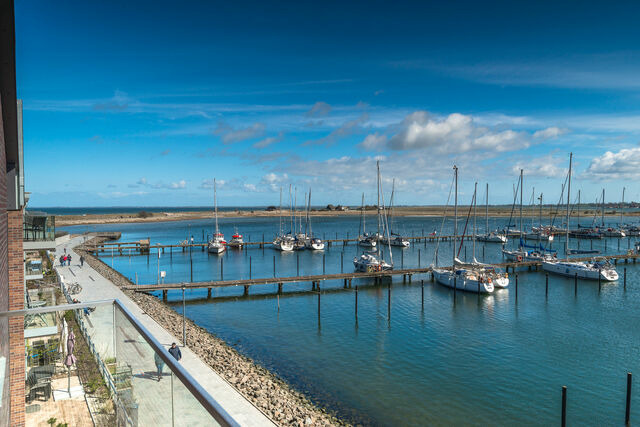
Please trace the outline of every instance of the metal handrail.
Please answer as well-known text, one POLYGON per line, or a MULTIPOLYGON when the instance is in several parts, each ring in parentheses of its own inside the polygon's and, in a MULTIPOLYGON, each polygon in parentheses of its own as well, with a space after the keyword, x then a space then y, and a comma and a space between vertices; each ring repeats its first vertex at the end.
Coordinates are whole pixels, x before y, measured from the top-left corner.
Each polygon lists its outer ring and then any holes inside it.
POLYGON ((67 304, 27 309, 0 312, 0 318, 6 317, 21 316, 71 310, 75 310, 99 306, 111 305, 118 308, 125 317, 134 327, 151 347, 160 357, 193 396, 214 419, 222 426, 241 426, 227 412, 182 366, 155 338, 123 304, 117 299, 109 299, 90 302, 67 304))
POLYGON ((234 420, 218 402, 214 400, 211 396, 177 361, 174 357, 169 354, 166 350, 140 322, 133 316, 133 314, 116 299, 114 303, 153 349, 169 367, 173 373, 218 423, 223 426, 240 426, 240 424, 234 420))

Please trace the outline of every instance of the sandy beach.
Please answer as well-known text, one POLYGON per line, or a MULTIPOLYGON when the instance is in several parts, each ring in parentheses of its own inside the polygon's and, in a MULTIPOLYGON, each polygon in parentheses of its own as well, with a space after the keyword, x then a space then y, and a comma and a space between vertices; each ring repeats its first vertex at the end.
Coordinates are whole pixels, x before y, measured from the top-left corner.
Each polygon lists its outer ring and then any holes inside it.
MULTIPOLYGON (((173 221, 204 219, 214 217, 213 211, 158 212, 146 212, 142 211, 137 213, 105 214, 65 215, 56 215, 55 222, 57 226, 128 223, 139 223, 173 221)), ((394 208, 394 215, 401 216, 414 216, 437 217, 442 216, 445 212, 445 206, 418 206, 414 207, 400 207, 394 208)), ((248 211, 240 210, 219 212, 218 216, 222 218, 247 217, 276 217, 280 215, 289 216, 289 210, 283 209, 281 212, 277 210, 254 210, 248 211)), ((310 215, 314 217, 327 216, 356 216, 361 214, 361 209, 351 209, 347 210, 311 210, 310 215)), ((512 212, 511 207, 499 206, 489 207, 489 216, 498 217, 519 216, 519 208, 512 212)), ((538 208, 524 207, 523 212, 523 217, 538 217, 540 213, 538 208)), ((548 207, 543 209, 542 214, 543 222, 557 211, 548 207)), ((469 211, 469 206, 458 206, 458 217, 465 217, 469 211)), ((579 216, 584 217, 593 217, 595 212, 593 209, 580 210, 579 216)), ((639 216, 640 212, 626 212, 624 217, 639 216)), ((364 211, 369 215, 375 214, 375 207, 370 207, 364 211)), ((605 211, 607 216, 620 214, 614 209, 605 211)), ((479 217, 484 216, 484 207, 477 207, 479 217)), ((453 208, 449 207, 446 211, 448 215, 453 215, 453 208)), ((558 216, 564 216, 562 209, 558 212, 558 216)), ((574 210, 571 216, 575 217, 578 213, 574 210)))

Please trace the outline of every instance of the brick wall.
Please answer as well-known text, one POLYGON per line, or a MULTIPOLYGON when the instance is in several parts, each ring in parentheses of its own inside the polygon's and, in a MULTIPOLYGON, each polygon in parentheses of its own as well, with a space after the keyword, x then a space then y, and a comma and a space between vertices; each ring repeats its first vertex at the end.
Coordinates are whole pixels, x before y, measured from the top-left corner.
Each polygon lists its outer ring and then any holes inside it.
MULTIPOLYGON (((9 318, 9 345, 10 385, 11 407, 10 412, 11 426, 24 427, 25 419, 25 352, 24 329, 24 316, 9 318)), ((23 223, 23 210, 18 211, 8 211, 7 216, 7 232, 9 299, 9 310, 18 310, 24 308, 23 223)))

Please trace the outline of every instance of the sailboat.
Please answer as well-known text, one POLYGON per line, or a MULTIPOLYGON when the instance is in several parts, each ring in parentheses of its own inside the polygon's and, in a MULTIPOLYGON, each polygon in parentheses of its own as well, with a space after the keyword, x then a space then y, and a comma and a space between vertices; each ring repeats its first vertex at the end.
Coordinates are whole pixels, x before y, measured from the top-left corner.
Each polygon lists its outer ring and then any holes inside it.
MULTIPOLYGON (((553 232, 550 227, 542 227, 542 216, 543 196, 542 192, 537 199, 539 202, 539 222, 538 227, 533 225, 533 216, 532 219, 532 224, 531 231, 525 234, 525 239, 530 240, 545 241, 549 242, 554 240, 553 232)), ((532 196, 532 200, 535 196, 535 192, 532 196)))
POLYGON ((540 261, 549 258, 553 258, 552 254, 547 252, 542 246, 533 246, 524 244, 523 220, 522 216, 523 188, 523 171, 521 168, 519 181, 520 197, 520 228, 519 233, 520 239, 518 248, 514 250, 508 250, 503 248, 502 251, 507 260, 520 262, 527 261, 540 261), (534 249, 527 252, 527 248, 534 249))
POLYGON ((381 238, 381 243, 386 244, 393 246, 406 248, 410 247, 410 243, 408 239, 405 238, 399 234, 393 232, 393 216, 395 185, 395 178, 392 184, 392 190, 391 197, 389 203, 389 220, 388 220, 390 228, 389 239, 383 230, 383 235, 381 238))
POLYGON ((302 250, 306 249, 306 234, 301 232, 301 224, 302 220, 298 221, 297 212, 297 188, 294 188, 294 192, 293 205, 291 210, 292 228, 290 233, 294 240, 294 250, 302 250))
POLYGON ((454 288, 458 290, 479 293, 492 293, 494 290, 493 279, 480 270, 462 268, 457 266, 457 264, 462 264, 457 257, 456 248, 458 230, 457 225, 458 169, 454 164, 455 199, 454 218, 453 252, 452 269, 433 267, 433 276, 437 283, 450 288, 454 288))
POLYGON ((362 195, 361 216, 360 227, 358 241, 357 245, 364 247, 375 248, 377 244, 377 237, 366 233, 366 221, 364 199, 364 192, 362 195))
POLYGON ((508 240, 506 235, 502 234, 497 231, 489 231, 488 210, 488 203, 489 185, 487 182, 486 186, 485 205, 485 234, 476 234, 475 239, 479 241, 490 243, 497 243, 506 244, 508 240))
POLYGON ((232 235, 232 239, 228 242, 228 246, 234 248, 242 249, 244 245, 243 237, 238 231, 237 227, 235 227, 234 230, 234 234, 232 235))
MULTIPOLYGON (((366 252, 359 257, 354 257, 353 261, 356 272, 368 272, 388 270, 393 269, 393 265, 391 248, 389 244, 388 248, 388 252, 390 256, 391 263, 386 262, 380 255, 380 246, 376 246, 376 253, 366 252)), ((377 208, 378 230, 376 234, 379 236, 382 222, 382 217, 384 214, 384 195, 382 195, 383 199, 382 210, 380 205, 381 189, 381 185, 379 161, 377 163, 377 185, 378 199, 377 208)), ((387 241, 389 240, 388 229, 388 224, 385 228, 387 235, 387 241)), ((364 194, 363 196, 363 207, 364 205, 364 194)))
POLYGON ((605 190, 603 187, 602 194, 602 218, 601 222, 602 226, 601 230, 601 234, 606 237, 617 237, 621 238, 626 237, 625 232, 621 229, 616 228, 612 227, 606 227, 604 222, 605 206, 605 190))
MULTIPOLYGON (((618 280, 618 274, 614 267, 608 263, 595 261, 587 262, 550 260, 544 260, 542 263, 543 270, 555 274, 570 277, 576 277, 583 279, 613 281, 618 280)), ((571 203, 570 197, 571 183, 572 161, 572 153, 570 153, 567 192, 567 200, 566 219, 567 227, 566 231, 565 252, 570 255, 569 242, 570 205, 571 203)))
MULTIPOLYGON (((457 260, 458 265, 462 266, 466 266, 473 269, 479 276, 490 277, 495 288, 506 288, 509 284, 508 273, 500 271, 493 265, 479 262, 476 258, 476 240, 473 238, 472 247, 472 263, 464 263, 464 264, 457 260)), ((473 226, 473 235, 477 236, 477 184, 475 182, 473 200, 473 213, 474 217, 473 226)), ((462 240, 466 234, 464 231, 462 240)))
POLYGON ((306 210, 305 238, 305 245, 307 249, 316 250, 324 250, 325 246, 324 242, 319 238, 314 236, 312 231, 310 215, 311 197, 311 187, 309 191, 306 210))
POLYGON ((279 232, 272 244, 275 250, 279 250, 285 252, 289 252, 293 251, 294 245, 294 239, 289 235, 285 235, 283 232, 282 206, 282 187, 280 191, 279 220, 280 224, 279 232))
POLYGON ((211 239, 208 243, 208 253, 219 254, 225 252, 226 248, 226 242, 224 239, 224 235, 220 231, 218 225, 217 197, 216 181, 214 177, 214 199, 215 221, 215 232, 211 239))

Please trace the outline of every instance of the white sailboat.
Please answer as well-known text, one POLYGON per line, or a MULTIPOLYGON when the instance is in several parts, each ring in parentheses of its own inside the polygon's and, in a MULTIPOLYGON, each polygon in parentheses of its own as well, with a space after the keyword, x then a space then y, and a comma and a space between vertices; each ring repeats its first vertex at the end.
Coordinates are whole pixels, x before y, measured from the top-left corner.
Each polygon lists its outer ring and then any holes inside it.
POLYGON ((357 244, 362 247, 375 248, 377 244, 377 237, 373 235, 366 233, 366 221, 364 199, 364 193, 362 194, 361 217, 359 235, 357 244))
POLYGON ((215 221, 215 232, 211 239, 208 243, 208 252, 215 254, 221 254, 225 252, 226 248, 226 242, 223 233, 220 232, 218 225, 217 197, 216 179, 214 177, 214 199, 215 221))
MULTIPOLYGON (((371 252, 365 253, 353 259, 354 267, 357 272, 367 272, 389 270, 393 269, 393 265, 391 248, 389 244, 388 251, 390 257, 391 263, 385 261, 380 254, 380 247, 376 245, 376 252, 375 254, 371 252)), ((382 191, 381 186, 379 160, 377 163, 377 181, 378 199, 377 208, 378 230, 376 235, 380 236, 381 220, 381 216, 384 215, 384 195, 382 195, 383 200, 382 207, 382 214, 380 207, 380 199, 382 191)), ((388 226, 386 226, 387 239, 389 238, 388 231, 388 226)), ((363 207, 364 205, 364 194, 363 196, 363 207)))
POLYGON ((455 196, 453 249, 452 270, 434 267, 433 272, 433 276, 437 283, 441 285, 463 291, 479 293, 492 293, 494 290, 493 279, 479 270, 458 267, 457 265, 461 264, 456 255, 456 246, 458 230, 457 227, 457 192, 458 170, 457 166, 454 166, 455 196))
POLYGON ((311 196, 311 188, 310 188, 307 202, 306 215, 305 235, 306 237, 305 244, 307 249, 320 251, 325 249, 325 243, 319 238, 314 236, 312 229, 310 216, 311 196))
POLYGON ((603 187, 602 194, 602 208, 601 225, 601 229, 600 231, 603 237, 616 237, 621 238, 626 237, 625 232, 621 229, 616 228, 612 227, 606 227, 604 222, 605 206, 605 190, 603 187))
POLYGON ((289 235, 285 235, 283 232, 282 209, 282 189, 281 187, 280 192, 279 218, 280 226, 279 232, 272 244, 275 250, 279 250, 285 252, 289 252, 293 251, 294 247, 294 239, 289 235))
POLYGON ((232 239, 228 242, 228 246, 234 248, 242 249, 244 245, 243 237, 238 231, 237 227, 235 228, 234 229, 234 234, 232 235, 232 239))
POLYGON ((475 236, 476 240, 489 243, 495 243, 506 244, 508 240, 506 235, 497 231, 489 231, 488 212, 488 197, 489 185, 487 182, 486 186, 485 207, 485 234, 478 234, 475 236))
POLYGON ((395 187, 395 178, 392 183, 392 190, 391 197, 389 203, 389 218, 388 222, 390 227, 389 238, 383 230, 383 234, 381 237, 381 243, 393 246, 406 248, 410 247, 410 241, 398 233, 394 233, 393 228, 393 220, 395 187))
MULTIPOLYGON (((618 280, 618 274, 614 267, 607 263, 593 261, 589 262, 545 260, 542 263, 542 268, 547 272, 568 277, 576 277, 583 279, 613 281, 618 280)), ((572 153, 570 153, 569 171, 568 173, 567 198, 566 221, 568 226, 570 222, 570 206, 571 202, 570 198, 572 163, 572 153)), ((570 255, 569 242, 569 228, 567 225, 565 247, 565 252, 570 255)))

